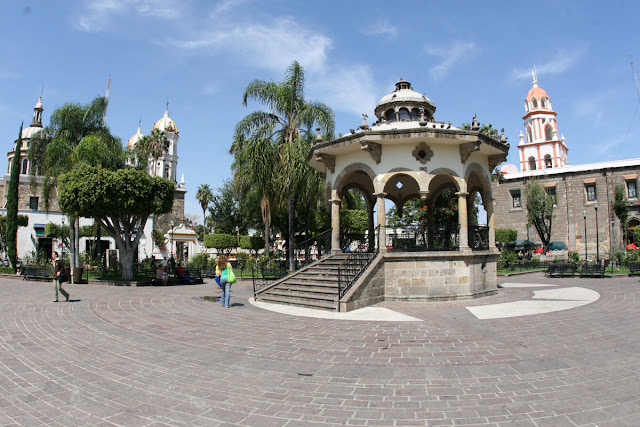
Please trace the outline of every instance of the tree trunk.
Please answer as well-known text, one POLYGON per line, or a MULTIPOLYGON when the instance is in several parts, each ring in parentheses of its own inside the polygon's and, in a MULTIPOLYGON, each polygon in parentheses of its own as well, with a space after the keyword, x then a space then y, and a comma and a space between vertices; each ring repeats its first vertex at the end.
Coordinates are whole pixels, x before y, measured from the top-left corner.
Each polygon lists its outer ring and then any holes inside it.
MULTIPOLYGON (((75 216, 69 216, 69 230, 70 234, 69 239, 69 251, 70 255, 69 260, 69 265, 72 272, 76 266, 75 261, 75 236, 76 232, 75 223, 75 216)), ((61 258, 63 255, 61 253, 61 258)))
POLYGON ((265 221, 265 256, 267 257, 269 256, 270 242, 269 236, 270 234, 270 229, 269 218, 267 217, 265 221))
POLYGON ((75 251, 75 267, 80 267, 80 232, 79 217, 75 217, 75 224, 76 230, 74 243, 75 251))
POLYGON ((290 272, 295 272, 295 217, 296 199, 295 195, 291 194, 289 198, 289 227, 288 246, 289 262, 290 272))
POLYGON ((122 280, 131 280, 134 278, 133 273, 133 255, 134 255, 133 251, 126 247, 126 245, 122 245, 119 249, 120 260, 122 268, 122 280))

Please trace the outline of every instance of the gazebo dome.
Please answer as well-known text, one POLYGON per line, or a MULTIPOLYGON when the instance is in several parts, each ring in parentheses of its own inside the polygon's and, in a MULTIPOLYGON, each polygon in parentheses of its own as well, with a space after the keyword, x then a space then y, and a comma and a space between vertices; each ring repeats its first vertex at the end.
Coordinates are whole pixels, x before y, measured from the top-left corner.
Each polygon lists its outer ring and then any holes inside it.
POLYGON ((429 121, 433 119, 436 108, 434 104, 428 97, 413 90, 410 83, 406 80, 400 79, 396 84, 396 90, 393 92, 384 96, 378 103, 375 108, 375 114, 380 122, 407 121, 419 121, 422 116, 421 110, 423 110, 425 119, 429 121))
POLYGON ((168 112, 167 108, 163 117, 154 124, 153 130, 157 129, 166 132, 164 133, 172 132, 177 134, 178 132, 177 127, 174 121, 170 118, 168 112))
POLYGON ((127 148, 133 148, 138 141, 144 136, 141 132, 141 130, 140 126, 139 126, 136 133, 128 140, 127 148))

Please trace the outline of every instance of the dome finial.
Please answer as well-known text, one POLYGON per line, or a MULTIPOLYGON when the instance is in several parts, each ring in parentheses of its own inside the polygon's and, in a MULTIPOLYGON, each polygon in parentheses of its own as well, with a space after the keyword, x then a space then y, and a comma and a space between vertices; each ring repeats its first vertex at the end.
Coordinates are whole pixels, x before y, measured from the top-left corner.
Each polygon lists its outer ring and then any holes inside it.
POLYGON ((537 74, 535 65, 534 63, 534 68, 531 73, 533 78, 533 83, 532 81, 533 87, 538 87, 537 74))

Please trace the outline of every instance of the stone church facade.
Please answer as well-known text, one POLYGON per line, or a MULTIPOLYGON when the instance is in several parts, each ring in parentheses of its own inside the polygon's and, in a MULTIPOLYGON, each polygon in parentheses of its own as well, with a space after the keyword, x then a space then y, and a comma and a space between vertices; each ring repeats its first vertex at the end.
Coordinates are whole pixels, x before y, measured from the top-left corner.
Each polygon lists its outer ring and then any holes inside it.
POLYGON ((640 223, 640 202, 637 189, 640 170, 640 159, 630 159, 579 165, 570 165, 568 159, 568 148, 564 136, 558 138, 556 114, 552 109, 548 95, 539 86, 534 72, 533 88, 529 92, 525 101, 524 133, 520 133, 519 149, 520 169, 514 165, 504 165, 501 169, 502 179, 492 182, 495 205, 496 228, 512 228, 518 231, 518 239, 541 241, 533 227, 527 227, 527 213, 524 192, 527 181, 536 180, 544 186, 549 194, 556 197, 552 226, 551 241, 561 241, 567 244, 569 251, 577 251, 581 257, 608 259, 612 252, 625 250, 623 245, 630 242, 631 230, 640 223), (629 210, 628 231, 623 233, 613 209, 615 185, 622 185, 629 210))

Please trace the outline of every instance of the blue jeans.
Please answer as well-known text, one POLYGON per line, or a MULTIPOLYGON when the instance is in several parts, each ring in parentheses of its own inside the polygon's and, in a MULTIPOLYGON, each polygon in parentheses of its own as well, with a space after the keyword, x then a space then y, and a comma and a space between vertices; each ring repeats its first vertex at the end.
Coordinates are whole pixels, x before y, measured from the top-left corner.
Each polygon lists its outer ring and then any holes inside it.
POLYGON ((221 290, 221 294, 220 301, 222 306, 225 307, 229 307, 230 293, 231 283, 229 283, 228 278, 221 278, 221 285, 220 283, 221 290))

